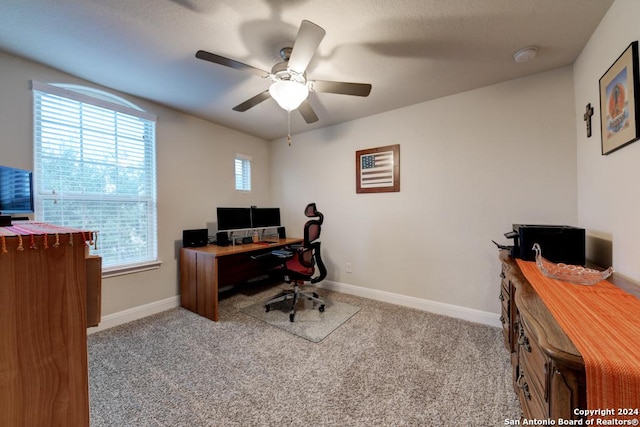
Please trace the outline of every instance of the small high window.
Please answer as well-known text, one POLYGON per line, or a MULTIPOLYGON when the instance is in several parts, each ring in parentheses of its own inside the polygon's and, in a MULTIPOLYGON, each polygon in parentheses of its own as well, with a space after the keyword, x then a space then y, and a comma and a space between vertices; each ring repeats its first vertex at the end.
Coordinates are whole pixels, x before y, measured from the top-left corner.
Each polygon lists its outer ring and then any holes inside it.
POLYGON ((235 189, 241 191, 251 191, 251 158, 252 157, 240 154, 236 154, 235 161, 235 189))

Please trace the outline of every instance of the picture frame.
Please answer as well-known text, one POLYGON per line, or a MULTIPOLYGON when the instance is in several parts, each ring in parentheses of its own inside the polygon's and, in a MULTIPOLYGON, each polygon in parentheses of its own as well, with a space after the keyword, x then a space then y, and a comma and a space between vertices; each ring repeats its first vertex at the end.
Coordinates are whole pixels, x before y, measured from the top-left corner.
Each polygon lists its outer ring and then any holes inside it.
POLYGON ((639 139, 640 135, 640 102, 638 90, 640 86, 640 80, 638 68, 638 41, 634 41, 624 51, 599 80, 600 102, 601 148, 602 155, 607 155, 639 139))
POLYGON ((356 193, 400 192, 400 144, 395 144, 356 151, 356 193))

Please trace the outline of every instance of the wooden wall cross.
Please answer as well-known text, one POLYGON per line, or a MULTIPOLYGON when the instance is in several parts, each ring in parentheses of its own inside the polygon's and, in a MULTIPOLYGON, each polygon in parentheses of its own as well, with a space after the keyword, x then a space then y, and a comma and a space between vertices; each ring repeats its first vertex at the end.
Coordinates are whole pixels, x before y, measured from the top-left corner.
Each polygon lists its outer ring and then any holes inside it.
POLYGON ((591 137, 592 133, 591 124, 591 117, 592 117, 594 113, 594 109, 592 107, 590 103, 589 102, 586 106, 586 111, 583 117, 586 123, 587 137, 591 137))

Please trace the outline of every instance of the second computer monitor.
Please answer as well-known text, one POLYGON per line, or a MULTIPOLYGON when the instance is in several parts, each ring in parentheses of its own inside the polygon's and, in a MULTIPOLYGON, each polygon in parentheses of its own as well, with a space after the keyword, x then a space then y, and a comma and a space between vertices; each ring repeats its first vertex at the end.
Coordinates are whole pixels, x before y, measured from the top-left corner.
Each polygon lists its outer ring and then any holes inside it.
POLYGON ((251 214, 252 228, 260 228, 277 227, 281 225, 280 220, 280 212, 279 208, 263 208, 251 207, 251 214))

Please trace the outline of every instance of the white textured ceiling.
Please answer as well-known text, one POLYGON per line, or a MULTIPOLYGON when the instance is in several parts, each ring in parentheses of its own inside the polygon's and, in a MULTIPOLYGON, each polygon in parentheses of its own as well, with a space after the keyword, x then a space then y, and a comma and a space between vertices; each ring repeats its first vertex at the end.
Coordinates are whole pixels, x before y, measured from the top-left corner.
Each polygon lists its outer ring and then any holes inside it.
POLYGON ((280 59, 278 53, 282 47, 291 46, 301 21, 306 18, 324 28, 326 34, 307 70, 309 79, 371 83, 373 88, 368 98, 324 93, 311 93, 309 100, 320 120, 309 126, 296 111, 291 114, 292 134, 327 126, 571 64, 572 64, 614 0, 194 0, 0 0, 0 49, 50 66, 98 84, 153 101, 268 140, 284 136, 288 130, 286 114, 271 98, 245 112, 231 111, 233 107, 269 87, 269 80, 194 58, 200 48, 268 71, 280 59), (538 56, 530 63, 514 63, 513 53, 529 44, 539 46, 538 56))

